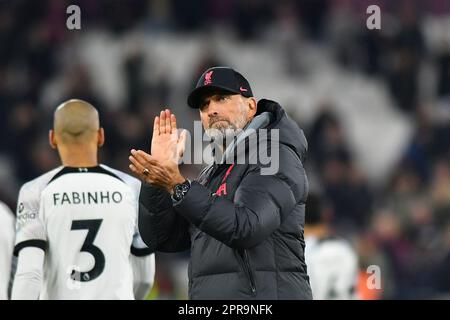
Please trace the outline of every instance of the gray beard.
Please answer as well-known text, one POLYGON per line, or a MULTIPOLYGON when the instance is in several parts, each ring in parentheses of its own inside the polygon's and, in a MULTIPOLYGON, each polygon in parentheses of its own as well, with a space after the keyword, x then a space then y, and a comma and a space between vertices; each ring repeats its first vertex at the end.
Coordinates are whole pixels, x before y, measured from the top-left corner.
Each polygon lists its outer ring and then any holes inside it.
POLYGON ((227 126, 221 125, 215 128, 206 129, 206 134, 214 141, 220 144, 221 141, 225 142, 229 140, 232 141, 234 137, 236 137, 243 129, 246 125, 246 119, 244 115, 241 115, 236 121, 236 123, 230 123, 227 126))
POLYGON ((234 138, 242 132, 247 123, 245 114, 242 109, 240 113, 234 124, 227 121, 227 125, 220 124, 218 127, 206 129, 206 134, 212 139, 213 143, 217 145, 224 151, 229 144, 233 142, 234 138))
POLYGON ((206 130, 206 134, 211 138, 213 142, 219 146, 224 150, 229 144, 233 142, 234 138, 238 135, 244 130, 240 129, 235 129, 230 127, 234 127, 233 125, 227 128, 214 128, 208 129, 206 130))

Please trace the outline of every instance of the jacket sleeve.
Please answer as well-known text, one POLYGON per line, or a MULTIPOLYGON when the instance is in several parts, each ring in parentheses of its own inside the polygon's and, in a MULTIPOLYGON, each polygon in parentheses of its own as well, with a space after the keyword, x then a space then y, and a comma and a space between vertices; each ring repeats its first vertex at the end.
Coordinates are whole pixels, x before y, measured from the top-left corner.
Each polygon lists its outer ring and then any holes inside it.
POLYGON ((308 187, 305 173, 301 161, 289 150, 280 148, 280 170, 274 175, 260 175, 260 167, 247 174, 242 180, 235 193, 233 201, 216 195, 197 182, 193 182, 190 189, 183 200, 174 207, 176 212, 183 216, 202 231, 231 247, 240 248, 250 248, 262 242, 272 234, 292 211, 297 204, 306 201, 308 187))
POLYGON ((186 250, 190 248, 190 243, 189 222, 173 210, 173 204, 169 193, 157 187, 143 183, 141 189, 139 199, 139 218, 138 223, 140 235, 148 247, 154 251, 169 252, 176 252, 186 250))

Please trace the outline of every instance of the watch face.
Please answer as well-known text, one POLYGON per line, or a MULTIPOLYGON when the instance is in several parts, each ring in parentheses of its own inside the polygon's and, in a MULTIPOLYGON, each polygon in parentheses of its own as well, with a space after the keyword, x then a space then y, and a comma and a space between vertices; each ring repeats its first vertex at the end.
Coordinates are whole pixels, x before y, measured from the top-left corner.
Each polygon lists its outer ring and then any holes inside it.
POLYGON ((175 199, 176 200, 181 200, 190 188, 190 185, 188 181, 186 181, 185 183, 179 184, 174 187, 174 192, 173 196, 175 199))
POLYGON ((181 188, 180 190, 179 186, 176 186, 174 193, 174 197, 178 200, 180 199, 181 195, 181 188))

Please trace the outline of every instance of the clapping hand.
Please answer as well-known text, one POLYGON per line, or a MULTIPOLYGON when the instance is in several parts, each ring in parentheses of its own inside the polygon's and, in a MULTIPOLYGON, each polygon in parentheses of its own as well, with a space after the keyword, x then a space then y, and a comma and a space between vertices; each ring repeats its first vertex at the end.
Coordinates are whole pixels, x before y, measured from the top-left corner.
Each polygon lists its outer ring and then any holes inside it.
POLYGON ((151 146, 151 155, 141 150, 136 150, 132 149, 129 157, 130 163, 129 168, 139 179, 147 183, 158 186, 170 192, 176 184, 184 182, 186 180, 179 171, 178 164, 185 150, 186 133, 184 130, 179 136, 178 133, 175 114, 171 114, 169 109, 161 111, 160 116, 155 117, 151 146))

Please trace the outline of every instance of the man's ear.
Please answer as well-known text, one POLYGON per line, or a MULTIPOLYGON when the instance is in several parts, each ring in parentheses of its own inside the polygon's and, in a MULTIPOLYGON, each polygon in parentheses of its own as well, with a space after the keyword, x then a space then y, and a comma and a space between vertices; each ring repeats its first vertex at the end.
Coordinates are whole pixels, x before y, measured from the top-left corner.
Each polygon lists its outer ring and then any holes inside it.
POLYGON ((98 131, 98 139, 97 143, 98 147, 102 147, 105 141, 105 135, 104 130, 101 126, 100 129, 98 131))
POLYGON ((256 114, 257 108, 257 103, 255 98, 252 97, 247 99, 247 103, 249 107, 249 113, 248 113, 250 117, 252 117, 256 114))
POLYGON ((49 130, 49 143, 52 149, 57 149, 57 144, 55 135, 54 130, 50 129, 52 130, 49 130))

